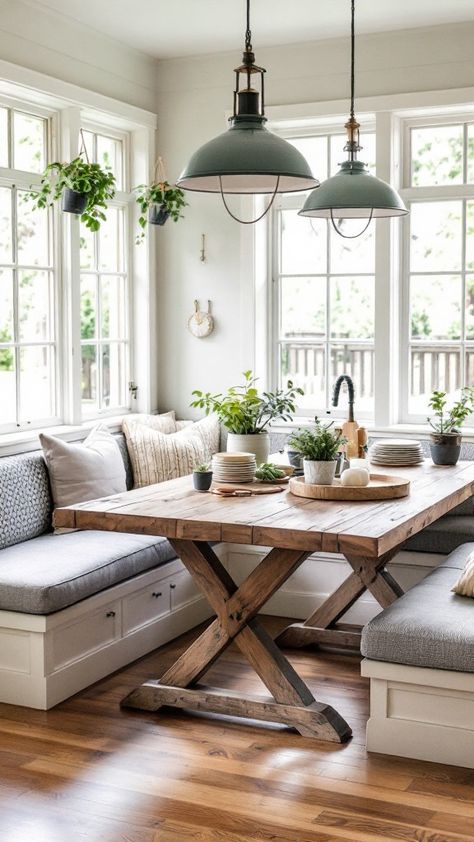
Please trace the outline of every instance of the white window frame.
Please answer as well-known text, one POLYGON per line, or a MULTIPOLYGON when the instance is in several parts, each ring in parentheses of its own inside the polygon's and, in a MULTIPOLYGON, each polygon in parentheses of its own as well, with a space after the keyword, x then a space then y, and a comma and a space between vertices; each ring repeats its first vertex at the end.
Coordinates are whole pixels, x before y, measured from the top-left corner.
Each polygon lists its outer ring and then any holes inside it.
MULTIPOLYGON (((51 118, 51 159, 69 160, 78 153, 79 128, 90 126, 104 135, 126 137, 123 162, 128 165, 128 182, 123 185, 128 191, 132 185, 148 182, 152 175, 156 155, 155 151, 156 115, 144 110, 25 68, 0 60, 0 99, 9 107, 51 118)), ((56 332, 58 347, 58 375, 55 382, 62 387, 58 400, 58 418, 47 419, 47 423, 38 422, 19 432, 0 432, 0 455, 37 448, 37 436, 33 428, 45 427, 66 438, 75 438, 96 419, 85 419, 81 411, 80 378, 80 319, 71 314, 79 314, 79 221, 71 215, 62 213, 55 207, 52 211, 56 234, 54 244, 58 273, 56 332)), ((130 406, 101 413, 111 428, 126 411, 153 412, 157 410, 158 378, 157 372, 156 273, 150 269, 155 263, 155 245, 153 236, 147 236, 141 247, 135 247, 135 230, 138 224, 138 209, 131 194, 123 190, 116 194, 116 203, 125 205, 130 218, 128 249, 133 258, 129 263, 130 379, 138 386, 136 398, 132 398, 130 406)), ((25 173, 26 187, 35 183, 35 175, 25 173)), ((4 170, 4 174, 8 179, 13 171, 4 170)))

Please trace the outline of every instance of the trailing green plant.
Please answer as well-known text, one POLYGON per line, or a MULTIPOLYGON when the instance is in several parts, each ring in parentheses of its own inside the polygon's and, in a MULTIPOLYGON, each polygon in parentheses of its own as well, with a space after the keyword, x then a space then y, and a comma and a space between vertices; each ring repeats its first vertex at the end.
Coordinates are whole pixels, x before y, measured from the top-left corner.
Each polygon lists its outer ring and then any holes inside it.
POLYGON ((211 468, 209 463, 198 464, 193 468, 193 472, 198 473, 206 473, 211 471, 211 468))
POLYGON ((260 480, 270 482, 281 479, 286 476, 286 472, 277 465, 273 463, 263 463, 256 469, 255 477, 260 480))
POLYGON ((459 400, 453 403, 450 409, 447 409, 447 398, 446 393, 438 390, 433 391, 429 402, 429 406, 434 412, 434 416, 426 419, 436 433, 444 434, 451 433, 459 433, 462 426, 466 418, 474 412, 474 387, 464 387, 461 391, 461 396, 459 400))
POLYGON ((107 202, 114 198, 116 185, 114 173, 108 168, 103 169, 99 164, 87 162, 80 155, 69 163, 54 162, 47 165, 42 175, 40 189, 31 191, 26 196, 35 202, 35 207, 45 209, 61 198, 64 189, 68 188, 78 193, 87 195, 87 205, 81 216, 82 222, 93 232, 99 230, 101 222, 106 221, 107 202))
POLYGON ((148 223, 148 212, 153 205, 157 205, 168 212, 172 220, 176 222, 183 217, 182 209, 189 204, 185 200, 185 194, 181 189, 175 186, 171 186, 168 181, 161 181, 146 185, 140 185, 133 189, 137 193, 136 200, 140 208, 139 225, 141 230, 136 239, 137 244, 141 243, 144 239, 146 227, 148 223))
POLYGON ((242 435, 262 433, 272 421, 279 420, 291 421, 296 408, 296 396, 305 394, 301 388, 296 386, 289 379, 286 390, 281 389, 274 392, 264 392, 260 394, 255 385, 258 379, 252 375, 252 370, 243 372, 244 384, 230 387, 225 394, 213 394, 195 390, 191 393, 196 398, 190 405, 196 408, 204 409, 206 413, 215 412, 223 425, 230 433, 242 435))
POLYGON ((291 448, 301 454, 303 458, 309 461, 331 461, 335 460, 341 448, 347 441, 340 432, 331 431, 332 422, 324 426, 316 416, 314 429, 299 429, 290 436, 288 442, 291 448))

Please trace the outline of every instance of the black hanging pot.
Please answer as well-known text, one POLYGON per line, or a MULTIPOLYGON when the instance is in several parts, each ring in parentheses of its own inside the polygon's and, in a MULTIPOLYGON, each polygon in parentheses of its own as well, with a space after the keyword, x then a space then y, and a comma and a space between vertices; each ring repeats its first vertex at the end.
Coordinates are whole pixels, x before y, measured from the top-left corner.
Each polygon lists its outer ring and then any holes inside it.
POLYGON ((72 213, 78 215, 82 215, 86 209, 88 200, 88 193, 81 193, 66 187, 62 191, 62 212, 72 213))
POLYGON ((148 220, 150 224, 157 225, 164 225, 170 216, 169 212, 164 204, 158 205, 159 204, 154 204, 150 206, 149 211, 148 220))
POLYGON ((430 437, 431 438, 430 447, 430 452, 432 460, 436 465, 456 465, 460 455, 462 438, 460 434, 454 433, 432 433, 430 437))

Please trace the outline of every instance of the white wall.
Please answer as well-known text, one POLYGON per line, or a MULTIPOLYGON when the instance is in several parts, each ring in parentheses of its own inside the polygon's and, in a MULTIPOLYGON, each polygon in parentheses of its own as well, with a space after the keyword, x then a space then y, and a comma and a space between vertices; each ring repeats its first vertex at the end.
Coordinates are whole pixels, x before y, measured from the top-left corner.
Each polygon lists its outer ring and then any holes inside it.
MULTIPOLYGON (((182 416, 190 416, 188 405, 191 391, 195 386, 218 391, 236 380, 243 368, 253 366, 253 350, 246 331, 249 319, 253 316, 249 299, 247 269, 241 270, 240 249, 241 227, 227 216, 218 197, 190 193, 186 219, 157 232, 158 245, 160 378, 159 391, 161 408, 176 408, 182 416), (194 339, 186 330, 186 322, 196 298, 213 300, 217 327, 215 334, 204 340, 194 339), (203 265, 199 262, 200 236, 204 231, 208 241, 208 261, 203 265)), ((362 36, 357 40, 357 93, 366 96, 459 88, 472 85, 474 77, 474 24, 457 25, 362 36)), ((235 53, 160 62, 158 66, 158 148, 165 158, 170 180, 176 178, 192 152, 201 144, 226 128, 225 114, 232 106, 233 69, 240 61, 240 54, 235 53)), ((347 39, 258 50, 258 35, 255 31, 253 40, 258 62, 267 68, 267 104, 279 105, 346 99, 348 92, 349 55, 347 39)))
POLYGON ((26 0, 0 0, 0 54, 3 60, 17 64, 152 111, 156 109, 156 64, 155 60, 98 33, 91 27, 85 26, 45 8, 40 9, 26 0))

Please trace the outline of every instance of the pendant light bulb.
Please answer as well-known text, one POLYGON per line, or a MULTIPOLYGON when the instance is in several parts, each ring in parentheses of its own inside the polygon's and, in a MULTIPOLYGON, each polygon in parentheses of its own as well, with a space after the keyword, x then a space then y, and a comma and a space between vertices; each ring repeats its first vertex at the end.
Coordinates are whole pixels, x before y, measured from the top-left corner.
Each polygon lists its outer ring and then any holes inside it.
POLYGON ((242 64, 234 70, 236 85, 233 98, 233 114, 229 121, 231 126, 227 131, 200 147, 192 156, 177 181, 177 186, 185 190, 219 193, 229 214, 240 223, 251 224, 259 220, 268 212, 277 194, 281 193, 303 191, 317 187, 320 183, 313 176, 305 158, 292 144, 265 128, 264 79, 265 69, 256 65, 251 41, 250 18, 250 0, 246 0, 247 24, 242 64), (238 219, 229 208, 225 194, 269 194, 271 198, 266 210, 256 219, 249 221, 238 219))
POLYGON ((366 164, 356 158, 361 148, 359 138, 359 124, 355 116, 355 0, 351 0, 351 92, 350 115, 345 127, 347 134, 347 141, 344 149, 348 154, 347 160, 340 164, 338 173, 324 181, 317 190, 313 190, 307 198, 299 215, 306 217, 325 218, 330 219, 335 230, 340 236, 351 239, 353 235, 344 235, 336 223, 338 219, 368 219, 366 225, 355 237, 361 236, 367 229, 373 218, 392 217, 406 215, 408 211, 403 201, 395 189, 388 183, 370 174, 366 164))

